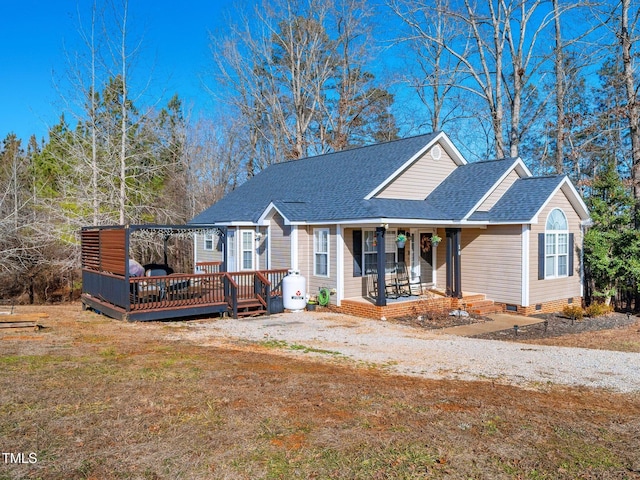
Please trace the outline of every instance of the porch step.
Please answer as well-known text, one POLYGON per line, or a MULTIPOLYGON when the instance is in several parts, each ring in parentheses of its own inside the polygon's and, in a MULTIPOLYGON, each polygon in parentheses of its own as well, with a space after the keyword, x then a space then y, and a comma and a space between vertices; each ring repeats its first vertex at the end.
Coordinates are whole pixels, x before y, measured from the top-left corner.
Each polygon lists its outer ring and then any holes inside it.
POLYGON ((494 300, 483 300, 467 304, 467 311, 471 313, 476 314, 483 315, 491 313, 497 313, 502 311, 501 307, 495 304, 494 300))
POLYGON ((472 314, 483 315, 501 312, 502 308, 496 305, 494 301, 487 299, 484 294, 477 294, 473 295, 467 296, 462 299, 461 306, 464 305, 465 310, 472 314))
POLYGON ((467 305, 475 304, 476 303, 480 301, 486 301, 486 295, 484 294, 473 294, 469 295, 464 295, 463 298, 458 301, 463 302, 467 305))
POLYGON ((503 312, 501 307, 494 304, 493 305, 489 305, 470 309, 468 311, 471 313, 480 315, 484 315, 494 313, 499 313, 503 312))
POLYGON ((258 310, 250 310, 240 311, 240 309, 237 313, 238 317, 259 316, 260 316, 267 313, 265 309, 260 309, 258 310))
POLYGON ((259 316, 267 313, 267 312, 263 305, 259 300, 255 299, 239 299, 238 302, 238 310, 237 315, 238 317, 259 316))

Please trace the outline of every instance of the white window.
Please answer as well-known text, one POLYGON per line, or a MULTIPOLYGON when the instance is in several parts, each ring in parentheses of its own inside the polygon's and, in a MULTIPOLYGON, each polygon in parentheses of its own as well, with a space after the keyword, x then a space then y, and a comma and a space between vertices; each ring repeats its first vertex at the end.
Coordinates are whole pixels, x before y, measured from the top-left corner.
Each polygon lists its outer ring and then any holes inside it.
POLYGON ((204 237, 204 250, 206 250, 210 251, 214 250, 214 234, 205 234, 204 237))
POLYGON ((235 230, 230 228, 227 232, 227 263, 228 261, 227 270, 231 272, 236 271, 236 262, 237 250, 235 230))
POLYGON ((314 229, 314 275, 328 277, 329 275, 329 229, 314 229))
MULTIPOLYGON (((363 233, 363 256, 364 274, 374 274, 377 270, 377 251, 376 232, 372 230, 365 230, 363 233)), ((396 230, 387 230, 385 233, 385 258, 386 270, 391 270, 395 265, 397 257, 396 234, 396 230)))
POLYGON ((568 224, 565 214, 559 209, 553 209, 547 218, 545 234, 545 278, 555 278, 568 276, 569 254, 569 239, 568 224))
POLYGON ((242 232, 241 256, 242 266, 242 270, 254 270, 254 253, 255 249, 254 244, 254 231, 246 230, 242 232))
POLYGON ((363 231, 363 254, 364 274, 371 274, 375 272, 377 267, 377 248, 375 231, 363 231))

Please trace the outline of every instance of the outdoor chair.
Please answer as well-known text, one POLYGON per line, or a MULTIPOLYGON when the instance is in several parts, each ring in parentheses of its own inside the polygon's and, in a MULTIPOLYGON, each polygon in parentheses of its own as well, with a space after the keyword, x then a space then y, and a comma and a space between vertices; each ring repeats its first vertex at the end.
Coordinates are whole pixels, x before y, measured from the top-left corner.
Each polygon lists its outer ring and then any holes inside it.
MULTIPOLYGON (((385 297, 388 298, 395 299, 399 297, 398 293, 397 282, 394 273, 385 273, 385 297)), ((377 298, 378 292, 378 286, 377 269, 370 269, 373 271, 369 274, 369 278, 371 283, 371 287, 369 290, 369 295, 373 298, 377 298)))
POLYGON ((144 266, 145 268, 145 276, 150 279, 141 283, 139 293, 141 297, 145 297, 152 301, 160 301, 165 299, 169 296, 174 296, 182 293, 188 290, 189 284, 189 280, 173 279, 168 280, 164 279, 152 279, 152 277, 164 277, 172 275, 174 272, 172 268, 167 265, 161 264, 148 264, 144 266))
POLYGON ((398 296, 403 296, 407 297, 412 295, 411 285, 409 276, 407 270, 406 264, 403 262, 399 262, 395 268, 395 276, 396 292, 398 296))

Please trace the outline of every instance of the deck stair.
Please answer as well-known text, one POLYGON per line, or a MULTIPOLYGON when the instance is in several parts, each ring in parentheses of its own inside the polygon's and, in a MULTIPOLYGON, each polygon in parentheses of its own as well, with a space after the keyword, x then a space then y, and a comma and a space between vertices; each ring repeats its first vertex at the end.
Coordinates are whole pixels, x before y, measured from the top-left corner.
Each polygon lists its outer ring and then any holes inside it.
POLYGON ((242 317, 259 316, 267 313, 266 309, 262 302, 257 298, 249 298, 245 299, 239 299, 237 307, 237 316, 242 317))
POLYGON ((502 312, 502 308, 500 306, 496 305, 494 301, 486 298, 486 295, 482 294, 475 294, 466 296, 459 302, 461 307, 471 314, 483 315, 502 312))

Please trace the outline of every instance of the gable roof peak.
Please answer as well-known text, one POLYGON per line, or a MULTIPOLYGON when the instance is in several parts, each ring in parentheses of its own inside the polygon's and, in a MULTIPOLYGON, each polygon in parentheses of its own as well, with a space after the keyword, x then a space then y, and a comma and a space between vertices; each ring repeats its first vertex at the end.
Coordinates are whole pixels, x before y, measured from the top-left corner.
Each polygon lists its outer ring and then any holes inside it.
POLYGON ((438 136, 443 131, 435 131, 433 132, 420 134, 407 137, 398 138, 369 144, 355 146, 341 150, 332 151, 304 157, 285 160, 269 165, 269 167, 275 165, 285 165, 291 163, 303 161, 312 159, 316 160, 324 157, 340 155, 348 152, 353 153, 363 149, 368 149, 374 147, 383 147, 390 144, 401 142, 413 141, 422 137, 429 137, 430 141, 438 136))

